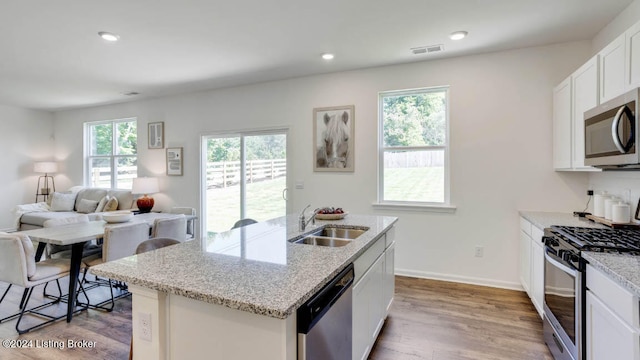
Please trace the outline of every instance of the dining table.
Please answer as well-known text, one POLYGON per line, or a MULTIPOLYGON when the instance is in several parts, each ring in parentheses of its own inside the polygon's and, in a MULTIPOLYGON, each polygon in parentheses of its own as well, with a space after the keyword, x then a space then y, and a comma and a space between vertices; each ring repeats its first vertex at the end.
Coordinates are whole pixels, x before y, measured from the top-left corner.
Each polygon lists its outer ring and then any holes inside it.
MULTIPOLYGON (((117 225, 117 223, 110 224, 103 220, 96 220, 83 223, 77 223, 53 227, 43 228, 21 231, 19 233, 29 236, 33 241, 37 241, 38 245, 35 256, 36 263, 40 260, 47 244, 60 245, 70 245, 71 249, 70 268, 66 322, 71 322, 76 305, 76 290, 78 283, 78 279, 82 261, 83 250, 86 242, 103 238, 106 226, 111 225, 117 225)), ((132 222, 146 222, 151 229, 156 219, 167 218, 179 216, 175 214, 165 213, 144 213, 135 215, 132 222)), ((187 221, 192 221, 197 217, 190 215, 186 215, 187 221)))

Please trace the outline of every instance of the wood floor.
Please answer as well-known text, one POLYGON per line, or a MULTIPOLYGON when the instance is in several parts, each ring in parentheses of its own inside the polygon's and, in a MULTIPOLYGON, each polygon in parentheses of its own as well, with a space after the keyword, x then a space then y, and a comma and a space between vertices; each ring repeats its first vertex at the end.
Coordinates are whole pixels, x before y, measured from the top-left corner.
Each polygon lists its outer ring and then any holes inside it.
MULTIPOLYGON (((409 359, 448 360, 486 359, 501 360, 552 359, 542 339, 542 324, 527 296, 522 292, 446 282, 402 277, 396 277, 396 293, 393 306, 370 357, 376 360, 392 359, 397 360, 409 359)), ((0 325, 0 339, 13 339, 47 341, 61 341, 65 343, 65 349, 34 348, 21 350, 0 348, 0 359, 65 359, 128 359, 131 331, 131 298, 124 298, 117 301, 115 310, 110 313, 94 310, 89 310, 76 315, 70 324, 63 320, 18 337, 15 331, 15 320, 0 325), (78 349, 67 349, 66 342, 70 340, 96 341, 96 348, 78 349)), ((0 307, 0 318, 8 315, 18 307, 5 302, 0 307)), ((7 300, 15 304, 20 300, 21 293, 20 289, 12 289, 7 300)), ((0 283, 0 291, 4 291, 7 285, 0 283)), ((34 291, 34 296, 41 296, 41 291, 34 291)), ((55 310, 64 312, 64 307, 55 310)))

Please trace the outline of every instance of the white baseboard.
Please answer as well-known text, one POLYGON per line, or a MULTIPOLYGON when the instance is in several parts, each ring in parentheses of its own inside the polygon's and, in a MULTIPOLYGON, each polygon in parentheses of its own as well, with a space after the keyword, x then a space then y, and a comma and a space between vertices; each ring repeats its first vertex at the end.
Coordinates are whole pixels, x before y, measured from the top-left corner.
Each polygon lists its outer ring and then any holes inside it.
POLYGON ((470 277, 428 272, 419 271, 403 269, 399 269, 395 268, 395 275, 411 277, 445 281, 492 287, 512 290, 523 291, 524 290, 521 284, 517 282, 512 282, 500 281, 489 279, 470 277))

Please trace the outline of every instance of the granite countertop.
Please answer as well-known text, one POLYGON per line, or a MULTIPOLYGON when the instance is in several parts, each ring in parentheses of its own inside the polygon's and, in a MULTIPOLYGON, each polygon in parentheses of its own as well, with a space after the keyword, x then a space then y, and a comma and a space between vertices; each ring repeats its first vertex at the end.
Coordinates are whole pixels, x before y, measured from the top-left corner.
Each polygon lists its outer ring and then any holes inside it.
POLYGON ((640 256, 617 254, 612 254, 596 252, 582 252, 582 257, 586 260, 593 266, 601 270, 608 275, 623 287, 637 296, 640 296, 640 256))
POLYGON ((135 285, 258 314, 283 319, 290 315, 350 263, 356 259, 397 221, 397 217, 357 215, 350 214, 342 220, 332 221, 316 221, 316 225, 309 225, 305 232, 298 232, 298 215, 291 215, 254 224, 215 235, 212 239, 193 240, 147 253, 132 256, 89 268, 93 274, 122 281, 135 285), (344 227, 369 227, 367 231, 346 246, 334 248, 293 243, 289 242, 326 225, 334 225, 344 227))
POLYGON ((543 230, 553 225, 573 226, 582 227, 587 227, 604 228, 605 226, 585 218, 574 216, 570 213, 552 212, 520 211, 519 214, 541 230, 543 230))

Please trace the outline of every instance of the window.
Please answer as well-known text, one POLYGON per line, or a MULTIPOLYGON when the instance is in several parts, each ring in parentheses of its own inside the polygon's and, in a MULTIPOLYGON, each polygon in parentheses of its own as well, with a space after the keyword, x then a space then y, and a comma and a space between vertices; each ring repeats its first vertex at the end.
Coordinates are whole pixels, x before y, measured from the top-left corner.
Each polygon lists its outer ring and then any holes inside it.
POLYGON ((119 120, 85 123, 85 184, 92 187, 121 189, 132 189, 132 178, 137 177, 137 119, 123 119, 119 120))
POLYGON ((379 158, 379 204, 449 206, 448 117, 448 87, 438 87, 399 91, 382 92, 379 96, 380 135, 379 146, 380 151, 379 158))

